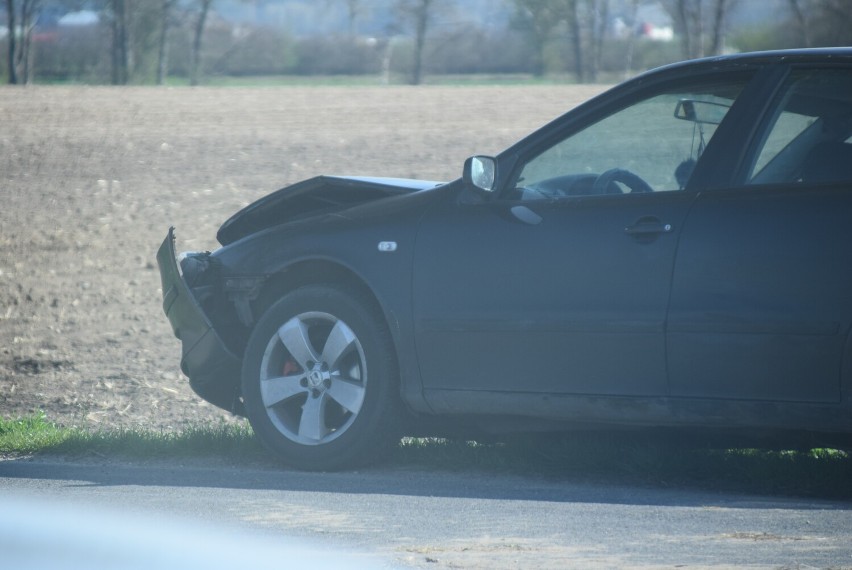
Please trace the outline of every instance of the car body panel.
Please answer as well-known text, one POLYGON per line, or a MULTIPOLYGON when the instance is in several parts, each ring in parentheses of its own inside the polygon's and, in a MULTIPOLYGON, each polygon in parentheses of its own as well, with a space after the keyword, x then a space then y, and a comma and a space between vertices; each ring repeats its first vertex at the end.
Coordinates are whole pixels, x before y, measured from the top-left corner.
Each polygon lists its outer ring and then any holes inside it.
POLYGON ((852 280, 852 184, 836 187, 735 189, 702 194, 697 200, 684 227, 674 276, 668 330, 669 373, 674 396, 796 401, 839 402, 841 359, 852 321, 852 297, 848 288, 852 280), (813 249, 814 241, 833 246, 829 249, 813 249), (696 368, 695 361, 707 364, 696 368))
POLYGON ((425 217, 417 244, 413 294, 419 356, 424 385, 429 388, 575 394, 667 395, 665 340, 665 320, 678 234, 695 195, 675 192, 629 197, 594 197, 581 202, 531 203, 527 206, 538 218, 538 224, 519 220, 509 204, 434 209, 425 217), (658 233, 629 235, 626 229, 637 224, 669 226, 658 233), (605 357, 614 346, 619 346, 619 359, 605 357), (489 357, 494 354, 505 355, 500 360, 489 357), (468 270, 475 259, 476 272, 468 270))
POLYGON ((217 240, 223 245, 227 245, 243 237, 265 228, 279 225, 286 222, 346 209, 362 203, 437 186, 439 182, 404 179, 372 177, 356 177, 318 176, 281 189, 266 196, 244 208, 225 221, 217 233, 217 240))
POLYGON ((420 217, 436 203, 451 200, 459 193, 458 185, 437 186, 431 182, 421 190, 363 204, 347 210, 296 221, 259 231, 213 253, 217 261, 232 275, 286 276, 312 264, 338 267, 349 273, 373 295, 385 318, 397 348, 398 363, 403 375, 408 379, 401 387, 406 401, 413 409, 425 412, 431 411, 423 400, 413 332, 410 277, 413 272, 413 255, 420 217), (381 251, 380 244, 390 241, 396 245, 394 251, 381 251), (285 247, 269 248, 268 243, 282 243, 285 247))

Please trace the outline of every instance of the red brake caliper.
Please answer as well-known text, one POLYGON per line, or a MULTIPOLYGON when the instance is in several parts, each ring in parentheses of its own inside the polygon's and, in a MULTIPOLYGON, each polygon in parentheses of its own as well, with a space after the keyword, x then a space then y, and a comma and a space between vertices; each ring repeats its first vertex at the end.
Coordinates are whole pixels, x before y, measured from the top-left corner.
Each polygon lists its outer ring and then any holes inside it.
POLYGON ((289 359, 284 363, 282 372, 283 376, 288 376, 302 372, 301 366, 293 359, 289 359))

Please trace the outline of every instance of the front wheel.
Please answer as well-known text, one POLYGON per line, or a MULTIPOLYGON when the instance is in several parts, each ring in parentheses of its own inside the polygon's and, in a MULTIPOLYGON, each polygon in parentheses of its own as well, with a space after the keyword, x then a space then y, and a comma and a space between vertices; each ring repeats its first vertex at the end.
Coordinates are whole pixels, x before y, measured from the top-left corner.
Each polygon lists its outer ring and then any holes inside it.
POLYGON ((247 415, 256 435, 264 445, 281 456, 289 464, 300 469, 328 470, 361 465, 377 458, 399 440, 399 418, 401 413, 397 387, 397 368, 391 339, 384 322, 365 300, 334 286, 305 286, 284 296, 263 314, 249 340, 242 365, 242 389, 247 415))

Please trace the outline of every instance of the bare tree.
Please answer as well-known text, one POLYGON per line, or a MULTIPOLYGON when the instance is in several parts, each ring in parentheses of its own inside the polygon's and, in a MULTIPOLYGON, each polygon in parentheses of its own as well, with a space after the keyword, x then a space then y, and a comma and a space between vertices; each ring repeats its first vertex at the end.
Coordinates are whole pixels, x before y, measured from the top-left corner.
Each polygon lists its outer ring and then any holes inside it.
POLYGON ((397 17, 404 26, 413 28, 414 37, 412 71, 410 82, 413 86, 422 83, 424 55, 427 34, 439 10, 446 10, 449 6, 448 0, 397 0, 393 7, 397 17))
POLYGON ((574 53, 575 67, 575 72, 578 82, 596 81, 601 64, 605 38, 607 31, 609 16, 609 0, 562 0, 570 5, 565 17, 570 31, 572 49, 574 53))
POLYGON ((802 0, 788 0, 790 8, 793 13, 794 19, 799 30, 804 47, 810 47, 811 45, 809 26, 809 22, 805 12, 805 8, 802 0))
POLYGON ((852 9, 848 0, 790 0, 790 5, 794 18, 802 36, 803 43, 807 46, 840 46, 852 44, 852 9))
POLYGON ((27 84, 31 82, 32 68, 32 43, 33 33, 37 20, 37 11, 39 7, 39 0, 21 0, 21 13, 20 26, 22 31, 18 65, 21 72, 20 77, 23 83, 27 84))
POLYGON ((728 11, 735 0, 716 0, 715 11, 713 21, 713 25, 710 45, 708 55, 720 55, 724 49, 724 41, 727 28, 727 17, 728 11))
POLYGON ((596 7, 595 12, 597 16, 597 23, 595 35, 593 43, 594 80, 597 80, 597 73, 602 63, 603 55, 603 51, 606 44, 606 37, 609 29, 610 11, 609 0, 596 0, 596 7))
POLYGON ((681 35, 682 54, 685 59, 691 59, 708 55, 715 55, 720 53, 724 46, 724 37, 727 31, 727 17, 736 0, 667 0, 662 4, 673 18, 676 31, 681 35), (709 45, 706 39, 706 31, 708 6, 713 17, 709 20, 711 27, 711 35, 709 45))
POLYGON ((194 36, 192 46, 192 57, 190 73, 190 84, 194 86, 199 84, 200 77, 202 70, 202 43, 205 26, 209 11, 214 0, 197 0, 197 16, 194 28, 194 36))
POLYGON ((412 73, 410 81, 412 85, 419 85, 422 81, 423 53, 425 42, 426 34, 428 30, 431 13, 431 8, 434 0, 399 0, 396 5, 396 10, 398 15, 401 19, 410 23, 414 29, 414 44, 412 73))
POLYGON ((681 37, 682 49, 682 54, 685 59, 691 59, 703 56, 703 46, 701 46, 703 38, 702 0, 669 0, 667 4, 674 20, 675 26, 681 37))
MULTIPOLYGON (((555 29, 559 26, 560 22, 564 18, 566 11, 571 12, 576 8, 576 0, 514 0, 515 10, 514 25, 525 33, 532 44, 535 55, 535 59, 533 63, 533 73, 538 76, 543 75, 545 71, 545 51, 555 29)), ((579 29, 573 36, 579 39, 579 29)))
POLYGON ((40 0, 6 0, 6 5, 8 24, 8 84, 15 84, 19 83, 28 84, 32 79, 32 41, 33 33, 38 17, 38 13, 41 6, 40 0))
POLYGON ((557 29, 564 26, 573 56, 574 72, 578 82, 595 81, 600 68, 608 25, 610 0, 514 0, 516 11, 515 21, 526 31, 537 55, 537 60, 534 66, 534 73, 541 75, 544 71, 544 55, 547 44, 554 36, 557 29))
POLYGON ((157 72, 156 81, 158 85, 163 85, 168 74, 169 32, 172 24, 174 7, 177 5, 178 0, 162 0, 161 5, 161 24, 159 32, 158 45, 157 72))
POLYGON ((15 4, 14 0, 6 0, 8 27, 8 61, 7 65, 8 69, 8 80, 9 84, 17 84, 16 59, 17 55, 16 30, 17 26, 15 4))
POLYGON ((415 35, 414 62, 412 74, 412 84, 417 85, 421 83, 422 77, 423 51, 430 18, 430 9, 434 0, 419 0, 413 6, 413 14, 415 21, 415 35))
POLYGON ((636 39, 636 30, 639 4, 643 0, 630 0, 629 8, 630 10, 628 18, 626 23, 629 28, 627 49, 625 56, 625 78, 630 76, 633 65, 633 61, 636 39))
POLYGON ((131 36, 131 15, 128 4, 128 0, 109 0, 107 12, 111 30, 111 81, 113 85, 124 85, 128 83, 130 76, 132 65, 131 36))
POLYGON ((576 79, 578 83, 584 83, 586 79, 585 75, 584 54, 584 41, 583 39, 579 0, 564 0, 566 5, 563 17, 567 22, 568 27, 570 31, 570 40, 574 56, 574 63, 576 79))

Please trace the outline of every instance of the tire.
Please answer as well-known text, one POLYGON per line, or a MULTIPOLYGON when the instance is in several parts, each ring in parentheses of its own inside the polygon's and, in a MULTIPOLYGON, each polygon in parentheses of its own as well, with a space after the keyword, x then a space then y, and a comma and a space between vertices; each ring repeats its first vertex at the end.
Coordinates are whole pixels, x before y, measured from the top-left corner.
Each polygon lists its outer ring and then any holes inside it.
POLYGON ((401 403, 398 396, 398 369, 390 335, 384 322, 364 299, 333 286, 313 285, 294 290, 273 304, 261 317, 249 338, 242 366, 242 390, 247 416, 258 439, 291 466, 306 470, 335 470, 363 465, 379 458, 400 440, 401 403))

